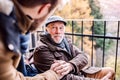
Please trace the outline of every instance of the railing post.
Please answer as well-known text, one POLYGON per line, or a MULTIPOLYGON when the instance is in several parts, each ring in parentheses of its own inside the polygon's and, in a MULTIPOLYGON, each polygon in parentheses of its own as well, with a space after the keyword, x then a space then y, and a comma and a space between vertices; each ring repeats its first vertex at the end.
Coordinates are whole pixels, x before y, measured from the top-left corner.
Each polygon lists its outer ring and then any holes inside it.
MULTIPOLYGON (((83 51, 83 37, 82 35, 81 37, 81 51, 83 51)), ((83 36, 83 20, 81 26, 82 27, 81 30, 81 32, 83 36)))
MULTIPOLYGON (((72 34, 74 34, 74 21, 72 21, 72 34)), ((74 35, 72 35, 72 42, 74 45, 74 35)))
POLYGON ((91 52, 92 50, 91 59, 91 66, 93 66, 93 47, 94 49, 93 41, 94 37, 93 39, 94 33, 94 21, 91 22, 93 22, 92 29, 92 48, 91 52))
MULTIPOLYGON (((118 53, 118 42, 119 40, 117 38, 116 49, 116 53, 115 57, 116 55, 115 62, 115 71, 116 73, 117 65, 118 53)), ((119 37, 119 31, 120 27, 119 29, 120 25, 120 21, 118 21, 118 26, 117 37, 119 37)))
POLYGON ((104 21, 104 34, 103 47, 103 55, 102 59, 103 57, 102 62, 102 67, 104 67, 104 63, 105 55, 105 42, 106 30, 106 21, 104 21))

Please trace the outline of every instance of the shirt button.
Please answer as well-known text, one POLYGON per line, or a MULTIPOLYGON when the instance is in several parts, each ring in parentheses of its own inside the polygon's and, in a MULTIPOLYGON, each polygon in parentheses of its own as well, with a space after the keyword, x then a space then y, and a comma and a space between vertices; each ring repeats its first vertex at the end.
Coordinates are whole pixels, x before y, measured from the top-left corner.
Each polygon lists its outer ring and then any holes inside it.
POLYGON ((12 20, 13 25, 15 23, 17 22, 14 20, 12 20))
POLYGON ((9 44, 8 47, 10 50, 14 50, 14 46, 11 44, 9 44))

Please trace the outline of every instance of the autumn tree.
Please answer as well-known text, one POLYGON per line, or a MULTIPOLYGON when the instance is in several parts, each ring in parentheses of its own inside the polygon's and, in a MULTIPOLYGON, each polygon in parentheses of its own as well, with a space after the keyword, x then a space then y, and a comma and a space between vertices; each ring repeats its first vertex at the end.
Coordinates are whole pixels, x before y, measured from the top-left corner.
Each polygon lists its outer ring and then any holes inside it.
MULTIPOLYGON (((100 11, 99 2, 96 0, 89 0, 90 5, 91 9, 92 10, 91 15, 94 16, 94 19, 103 19, 103 16, 100 11)), ((106 45, 103 45, 104 41, 104 39, 102 38, 96 38, 94 39, 96 43, 95 47, 97 48, 101 48, 101 49, 105 48, 105 50, 109 49, 113 42, 112 40, 106 39, 105 44, 106 45)), ((105 35, 103 34, 107 35, 106 34, 105 32, 107 31, 104 29, 104 26, 105 22, 103 21, 95 21, 94 24, 94 28, 93 33, 99 35, 105 35)))

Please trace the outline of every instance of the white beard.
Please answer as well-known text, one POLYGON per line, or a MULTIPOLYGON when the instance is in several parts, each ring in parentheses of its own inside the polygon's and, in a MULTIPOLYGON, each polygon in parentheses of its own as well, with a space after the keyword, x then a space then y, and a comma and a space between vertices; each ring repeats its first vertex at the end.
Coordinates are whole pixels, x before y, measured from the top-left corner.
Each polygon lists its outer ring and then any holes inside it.
POLYGON ((64 38, 64 36, 61 36, 60 40, 56 40, 56 39, 52 37, 52 39, 53 39, 55 43, 61 43, 64 38))

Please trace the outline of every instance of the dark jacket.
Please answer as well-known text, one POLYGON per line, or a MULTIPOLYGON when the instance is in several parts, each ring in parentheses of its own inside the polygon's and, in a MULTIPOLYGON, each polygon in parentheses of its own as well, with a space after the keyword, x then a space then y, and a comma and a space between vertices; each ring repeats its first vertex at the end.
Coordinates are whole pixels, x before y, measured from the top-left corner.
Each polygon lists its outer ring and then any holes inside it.
POLYGON ((17 68, 20 61, 21 56, 20 47, 20 36, 22 33, 26 33, 26 30, 27 32, 30 26, 27 25, 31 24, 29 20, 27 19, 26 18, 26 17, 19 8, 17 4, 16 3, 14 7, 13 0, 0 0, 0 80, 58 80, 58 76, 54 71, 50 70, 45 72, 46 73, 39 74, 33 77, 28 77, 22 76, 24 75, 15 69, 17 68), (16 14, 14 11, 15 8, 16 14), (17 15, 17 20, 16 18, 17 15))
POLYGON ((69 74, 65 76, 62 80, 93 80, 95 79, 85 78, 81 77, 83 76, 87 73, 92 74, 97 72, 101 70, 98 68, 99 69, 95 68, 85 68, 88 63, 88 59, 86 55, 76 47, 73 45, 72 45, 70 41, 66 41, 68 42, 68 45, 70 49, 70 53, 67 53, 69 52, 65 50, 52 44, 52 43, 49 38, 45 35, 41 35, 43 36, 40 36, 40 41, 38 42, 38 46, 35 51, 34 56, 34 63, 39 72, 43 72, 49 69, 51 65, 54 61, 55 60, 64 60, 64 61, 72 63, 74 67, 74 70, 69 74))

